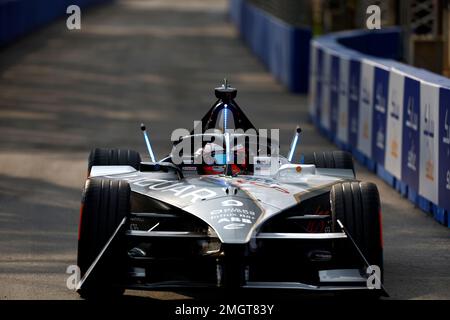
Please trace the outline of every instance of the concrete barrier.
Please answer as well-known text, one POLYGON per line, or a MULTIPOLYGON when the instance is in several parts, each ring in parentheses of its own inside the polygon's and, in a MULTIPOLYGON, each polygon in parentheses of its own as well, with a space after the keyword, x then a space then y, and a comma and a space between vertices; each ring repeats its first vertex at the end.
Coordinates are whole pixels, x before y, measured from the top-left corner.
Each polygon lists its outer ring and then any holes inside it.
POLYGON ((311 46, 311 53, 309 112, 312 120, 323 133, 343 149, 351 151, 357 160, 361 162, 423 210, 433 215, 440 223, 450 225, 449 217, 450 207, 450 79, 394 61, 401 57, 401 31, 396 28, 377 31, 363 30, 330 34, 313 40, 311 46))
POLYGON ((309 53, 309 48, 311 37, 311 32, 310 28, 301 28, 292 26, 276 18, 262 10, 248 3, 244 0, 230 0, 229 4, 231 20, 237 27, 243 39, 277 79, 289 88, 290 91, 300 93, 306 93, 308 89, 309 53))

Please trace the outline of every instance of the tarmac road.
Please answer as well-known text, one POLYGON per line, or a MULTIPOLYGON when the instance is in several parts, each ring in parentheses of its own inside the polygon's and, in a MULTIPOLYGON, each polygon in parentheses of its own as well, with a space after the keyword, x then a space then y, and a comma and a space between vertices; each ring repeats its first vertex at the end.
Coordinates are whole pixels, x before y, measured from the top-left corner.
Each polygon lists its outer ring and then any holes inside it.
MULTIPOLYGON (((147 124, 156 153, 161 157, 170 150, 169 136, 174 128, 191 128, 193 119, 200 119, 214 101, 212 89, 226 76, 238 90, 238 102, 259 128, 281 128, 282 150, 287 151, 291 133, 299 122, 304 128, 302 149, 306 151, 335 149, 307 121, 306 97, 290 94, 272 78, 259 61, 239 39, 234 27, 227 22, 226 1, 173 1, 123 1, 83 12, 81 31, 67 31, 64 18, 0 51, 0 299, 78 299, 77 294, 67 289, 65 271, 68 265, 75 264, 80 196, 86 173, 86 161, 89 150, 95 146, 112 147, 129 147, 146 154, 139 125, 142 120, 147 124)), ((376 177, 362 168, 358 168, 359 178, 378 183, 382 199, 385 253, 385 286, 393 299, 450 299, 450 231, 416 208, 376 177)), ((157 299, 183 299, 188 297, 171 293, 126 292, 131 296, 142 296, 157 299)))

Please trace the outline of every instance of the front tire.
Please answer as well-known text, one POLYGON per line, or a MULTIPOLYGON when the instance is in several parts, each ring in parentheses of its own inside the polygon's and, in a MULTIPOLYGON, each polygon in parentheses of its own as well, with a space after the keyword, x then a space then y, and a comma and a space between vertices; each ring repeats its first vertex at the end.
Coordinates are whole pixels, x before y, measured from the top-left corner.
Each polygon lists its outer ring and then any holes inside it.
POLYGON ((333 227, 335 233, 338 229, 337 219, 339 219, 354 240, 361 251, 368 261, 370 265, 376 265, 380 268, 382 281, 383 277, 383 248, 382 239, 381 210, 379 194, 376 184, 363 182, 344 182, 332 186, 330 193, 330 200, 331 204, 333 227))
MULTIPOLYGON (((77 262, 81 272, 81 277, 85 274, 124 218, 128 216, 130 211, 130 188, 127 182, 118 180, 98 179, 88 179, 86 183, 83 195, 80 213, 80 218, 77 262)), ((118 245, 113 247, 111 251, 105 256, 101 264, 97 266, 95 272, 89 276, 89 281, 82 288, 79 292, 83 298, 92 299, 99 299, 116 296, 123 294, 124 290, 120 288, 116 288, 112 286, 112 280, 120 278, 124 269, 124 263, 126 256, 126 252, 122 245, 123 241, 118 245)))
POLYGON ((353 158, 351 154, 347 152, 343 151, 333 151, 329 152, 319 152, 307 153, 303 155, 303 164, 314 164, 318 168, 348 169, 351 169, 355 174, 354 167, 353 158))
POLYGON ((132 167, 138 170, 141 162, 141 158, 140 154, 136 151, 128 149, 118 149, 98 148, 94 148, 90 153, 88 161, 88 174, 90 174, 92 166, 104 166, 123 165, 127 165, 132 167))

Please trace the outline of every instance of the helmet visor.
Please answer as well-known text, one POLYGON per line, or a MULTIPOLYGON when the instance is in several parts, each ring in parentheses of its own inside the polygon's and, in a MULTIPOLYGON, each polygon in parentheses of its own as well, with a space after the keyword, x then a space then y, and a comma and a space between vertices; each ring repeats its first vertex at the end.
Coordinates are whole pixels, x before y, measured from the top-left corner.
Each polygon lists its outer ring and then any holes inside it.
POLYGON ((218 153, 220 154, 215 154, 214 156, 215 164, 220 165, 225 165, 226 163, 226 154, 222 153, 218 153))

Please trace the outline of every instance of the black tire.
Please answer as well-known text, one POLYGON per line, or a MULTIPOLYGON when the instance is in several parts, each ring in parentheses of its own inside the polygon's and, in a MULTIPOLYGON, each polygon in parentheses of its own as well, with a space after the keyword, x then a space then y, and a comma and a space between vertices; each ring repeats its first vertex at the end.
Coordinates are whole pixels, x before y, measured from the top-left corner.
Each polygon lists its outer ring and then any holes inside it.
POLYGON ((304 159, 303 164, 314 164, 318 168, 328 168, 347 169, 351 169, 354 173, 354 166, 353 159, 352 155, 348 152, 342 151, 333 151, 329 152, 316 152, 304 154, 304 159))
MULTIPOLYGON (((130 212, 130 188, 127 182, 118 180, 96 179, 88 179, 83 194, 80 218, 77 263, 83 276, 116 230, 120 223, 130 212)), ((111 279, 120 279, 124 266, 126 254, 125 249, 122 245, 122 240, 118 245, 113 247, 114 249, 108 253, 102 263, 98 265, 96 272, 89 275, 89 281, 79 292, 82 297, 89 299, 100 299, 106 297, 122 295, 125 290, 111 286, 111 279)))
POLYGON ((346 182, 333 185, 330 193, 333 227, 334 231, 338 231, 337 219, 339 219, 348 231, 370 264, 379 266, 381 271, 381 281, 383 278, 383 258, 381 216, 381 211, 379 193, 375 184, 363 182, 346 182))
POLYGON ((113 165, 128 165, 138 170, 141 162, 140 154, 136 151, 127 149, 118 149, 98 148, 94 148, 90 153, 88 161, 88 174, 90 174, 91 168, 96 165, 102 166, 113 165))

